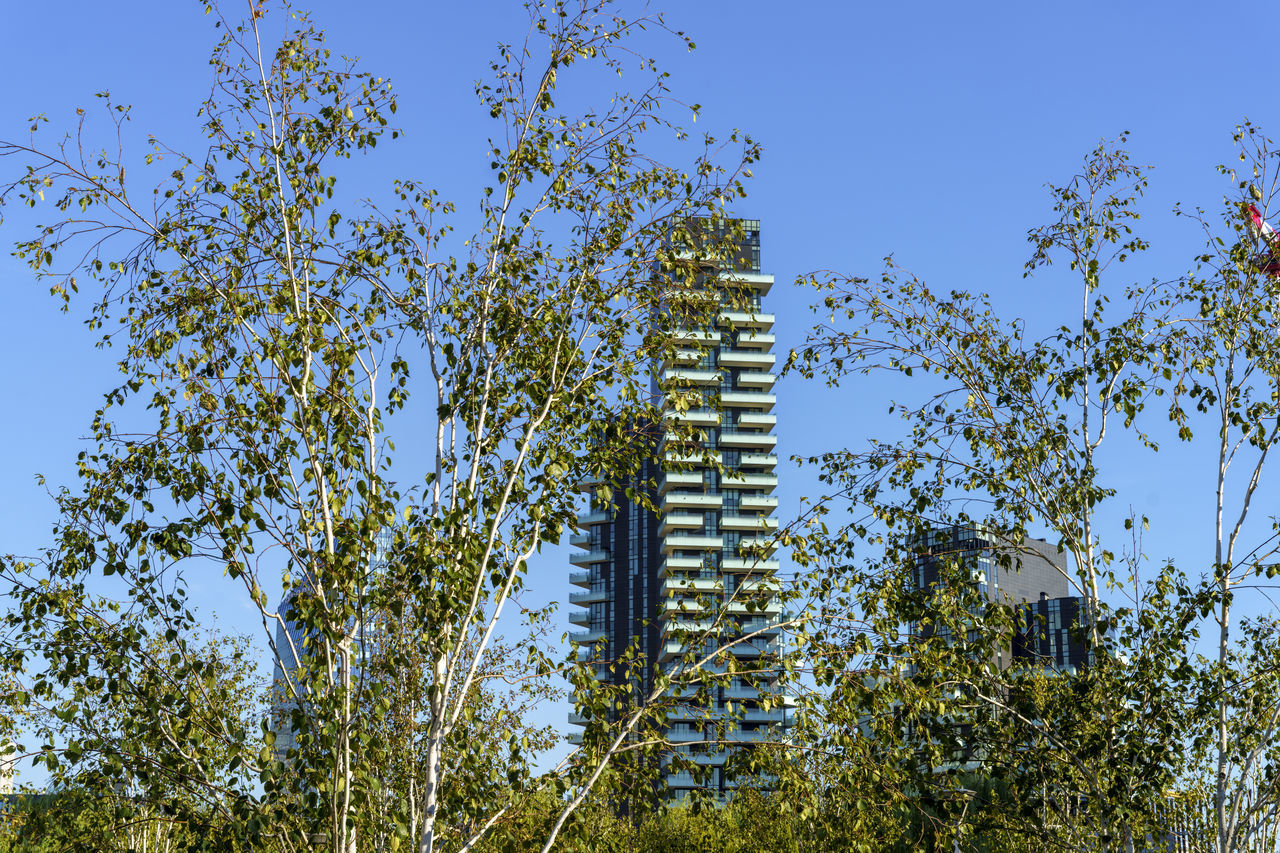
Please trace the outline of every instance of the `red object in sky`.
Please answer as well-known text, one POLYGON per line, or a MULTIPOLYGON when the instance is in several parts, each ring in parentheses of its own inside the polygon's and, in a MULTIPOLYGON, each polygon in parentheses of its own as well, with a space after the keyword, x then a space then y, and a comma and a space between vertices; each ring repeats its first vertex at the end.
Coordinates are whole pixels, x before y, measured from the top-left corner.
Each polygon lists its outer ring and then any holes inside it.
POLYGON ((1252 228, 1259 237, 1266 242, 1267 248, 1254 257, 1254 264, 1262 273, 1275 277, 1280 277, 1280 235, 1262 216, 1255 205, 1251 203, 1247 206, 1252 228))

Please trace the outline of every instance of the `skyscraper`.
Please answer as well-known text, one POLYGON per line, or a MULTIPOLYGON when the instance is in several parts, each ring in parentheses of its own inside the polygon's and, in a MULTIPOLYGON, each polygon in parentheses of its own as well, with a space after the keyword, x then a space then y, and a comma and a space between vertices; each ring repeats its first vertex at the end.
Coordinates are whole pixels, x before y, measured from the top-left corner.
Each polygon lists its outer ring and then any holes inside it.
MULTIPOLYGON (((655 458, 639 473, 656 513, 616 489, 611 503, 594 498, 571 542, 587 550, 571 555, 571 582, 584 590, 570 595, 570 603, 587 608, 572 614, 569 621, 586 629, 573 635, 596 663, 596 679, 621 686, 627 674, 609 663, 634 645, 649 673, 643 688, 648 689, 654 667, 675 668, 705 630, 704 648, 749 635, 730 649, 741 669, 777 650, 779 615, 771 537, 776 528, 775 470, 773 316, 761 310, 774 278, 760 271, 760 222, 742 219, 733 261, 703 271, 699 286, 720 304, 713 322, 702 328, 675 324, 676 347, 665 361, 653 366, 652 389, 662 409, 664 426, 657 428, 655 458)), ((709 787, 722 794, 735 786, 724 767, 732 752, 786 726, 786 710, 773 700, 760 707, 761 691, 771 692, 773 679, 734 678, 715 688, 712 698, 672 704, 665 738, 671 746, 662 766, 667 791, 676 798, 694 788, 709 787), (666 767, 675 753, 709 769, 704 785, 690 773, 666 767)))

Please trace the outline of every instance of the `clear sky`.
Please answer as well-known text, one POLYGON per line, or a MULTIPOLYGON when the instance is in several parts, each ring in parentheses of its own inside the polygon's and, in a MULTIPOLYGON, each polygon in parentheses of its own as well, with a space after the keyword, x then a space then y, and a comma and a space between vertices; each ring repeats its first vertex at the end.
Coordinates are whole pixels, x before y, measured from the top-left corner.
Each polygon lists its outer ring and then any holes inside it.
MULTIPOLYGON (((704 105, 696 129, 720 134, 739 126, 763 142, 766 152, 739 213, 762 220, 763 267, 778 278, 769 306, 778 316, 779 353, 803 340, 810 294, 787 283, 806 271, 824 269, 874 276, 888 253, 938 288, 989 291, 1006 314, 1048 331, 1077 303, 1065 270, 1023 280, 1027 230, 1050 218, 1045 182, 1067 180, 1097 141, 1129 130, 1135 159, 1153 166, 1144 231, 1154 247, 1132 278, 1171 277, 1185 270, 1200 241, 1192 225, 1169 214, 1175 202, 1214 208, 1231 188, 1213 169, 1232 158, 1231 129, 1245 116, 1280 134, 1280 115, 1267 35, 1280 29, 1280 5, 1235 2, 897 3, 686 0, 665 9, 670 25, 689 31, 699 48, 687 55, 673 42, 650 42, 671 72, 676 96, 704 105)), ((23 138, 31 115, 47 113, 49 140, 102 88, 132 105, 138 149, 148 131, 177 147, 199 148, 198 103, 208 90, 213 30, 195 0, 136 0, 115 4, 68 0, 41 4, 9 2, 0 13, 7 39, 0 60, 0 138, 23 138)), ((514 0, 443 3, 322 0, 311 7, 336 52, 361 57, 365 68, 396 83, 405 138, 362 165, 372 195, 396 176, 419 177, 469 213, 488 173, 485 140, 494 125, 476 104, 471 84, 486 72, 496 42, 521 39, 526 17, 514 0)), ((33 477, 43 472, 52 485, 72 484, 74 454, 114 370, 73 315, 65 316, 21 263, 5 255, 0 262, 6 333, 0 337, 8 415, 0 420, 0 552, 31 552, 45 540, 54 509, 33 477)), ((1124 490, 1123 503, 1154 518, 1146 543, 1153 556, 1201 566, 1210 559, 1211 460, 1163 452, 1160 457, 1115 458, 1108 472, 1124 490)), ((779 453, 804 455, 886 434, 882 389, 850 385, 833 394, 792 382, 779 387, 779 453)), ((566 548, 545 556, 536 576, 541 596, 562 601, 568 596, 566 548)), ((815 485, 782 469, 784 518, 815 485)), ((234 624, 234 603, 205 602, 234 624)), ((1103 532, 1118 550, 1125 542, 1118 529, 1103 532)), ((280 14, 267 14, 266 31, 281 25, 280 14)), ((0 239, 9 244, 19 235, 7 227, 0 239)))

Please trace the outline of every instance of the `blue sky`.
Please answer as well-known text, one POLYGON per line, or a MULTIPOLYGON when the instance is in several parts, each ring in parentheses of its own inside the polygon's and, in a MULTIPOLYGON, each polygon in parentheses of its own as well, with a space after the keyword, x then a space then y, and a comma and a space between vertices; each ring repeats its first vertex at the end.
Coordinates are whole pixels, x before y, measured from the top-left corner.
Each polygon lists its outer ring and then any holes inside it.
MULTIPOLYGON (((1024 317, 1031 328, 1052 329, 1077 302, 1065 269, 1023 280, 1027 230, 1050 218, 1045 182, 1067 180, 1097 141, 1129 130, 1135 160, 1153 166, 1142 231, 1154 248, 1132 271, 1133 281, 1183 272, 1201 240, 1190 223, 1170 215, 1175 202, 1214 208, 1231 188, 1213 169, 1233 156, 1230 131, 1245 116, 1280 133, 1280 118, 1263 35, 1280 28, 1280 7, 1263 3, 1117 2, 959 4, 687 0, 665 9, 670 25, 690 32, 699 49, 686 55, 674 41, 651 40, 646 46, 663 60, 679 98, 704 105, 695 129, 721 134, 740 126, 764 143, 765 155, 738 213, 763 220, 763 266, 778 278, 769 306, 778 316, 779 352, 803 340, 810 294, 787 283, 810 269, 876 275, 886 254, 939 288, 989 291, 1008 317, 1024 317)), ((195 110, 208 89, 212 28, 194 0, 139 0, 118 4, 68 0, 54 4, 8 4, 0 18, 10 39, 0 57, 0 138, 24 138, 29 116, 46 113, 48 140, 103 88, 132 105, 137 148, 148 131, 181 149, 201 142, 195 110)), ((364 67, 396 84, 406 138, 360 166, 371 193, 381 192, 395 175, 419 177, 470 212, 487 172, 485 137, 494 126, 476 104, 471 83, 484 74, 496 43, 522 37, 526 18, 514 0, 479 0, 470 4, 324 0, 311 5, 335 52, 361 56, 364 67)), ((73 313, 65 316, 20 262, 0 256, 7 333, 0 340, 9 416, 1 420, 0 552, 31 552, 45 539, 54 508, 33 478, 43 472, 53 485, 72 484, 74 455, 113 369, 73 313)), ((1174 452, 1127 454, 1109 460, 1109 473, 1125 490, 1121 502, 1154 518, 1147 544, 1154 556, 1201 565, 1210 558, 1211 460, 1174 452)), ((883 387, 850 384, 835 393, 793 383, 778 388, 780 453, 805 455, 887 434, 883 387)), ((545 598, 565 600, 568 547, 545 556, 535 576, 545 598)), ((816 488, 806 476, 783 472, 783 516, 816 488)), ((206 602, 234 625, 235 603, 206 602)), ((282 25, 278 10, 266 17, 266 32, 282 25)), ((1117 527, 1106 532, 1117 549, 1124 540, 1117 527)))

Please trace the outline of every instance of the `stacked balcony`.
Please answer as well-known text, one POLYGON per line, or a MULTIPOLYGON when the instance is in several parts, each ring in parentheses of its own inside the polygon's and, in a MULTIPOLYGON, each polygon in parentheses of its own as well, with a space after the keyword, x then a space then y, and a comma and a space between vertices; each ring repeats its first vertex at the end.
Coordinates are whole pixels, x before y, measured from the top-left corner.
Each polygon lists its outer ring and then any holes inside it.
MULTIPOLYGON (((704 284, 720 302, 705 327, 672 329, 673 347, 653 369, 667 435, 661 443, 651 496, 658 511, 644 555, 638 562, 622 531, 613 545, 599 531, 616 528, 611 513, 591 512, 579 517, 573 544, 582 549, 571 556, 573 584, 583 590, 570 593, 569 602, 582 608, 570 617, 581 659, 603 661, 596 677, 611 678, 601 656, 610 632, 593 629, 589 616, 605 605, 614 619, 627 610, 626 597, 615 602, 603 589, 629 589, 638 612, 637 577, 657 578, 640 584, 650 606, 646 627, 637 621, 611 627, 619 649, 646 630, 656 631, 657 645, 650 648, 651 662, 671 672, 703 657, 706 636, 736 642, 729 651, 700 665, 707 671, 726 673, 733 665, 726 655, 748 662, 778 650, 780 614, 774 537, 777 531, 775 404, 774 316, 761 310, 761 300, 773 286, 773 276, 758 273, 758 242, 754 242, 754 262, 747 271, 708 273, 704 284)), ((763 739, 771 727, 786 726, 776 698, 768 698, 769 712, 760 708, 761 688, 734 681, 709 708, 690 698, 689 719, 726 730, 725 745, 696 754, 696 763, 722 768, 734 743, 763 739), (729 698, 739 709, 730 714, 722 703, 729 698)), ((683 722, 671 729, 672 740, 691 743, 704 738, 683 722)), ((688 774, 667 773, 667 786, 676 792, 694 785, 688 774)), ((635 512, 623 499, 615 512, 635 512)), ((714 772, 727 787, 721 768, 714 772)))

